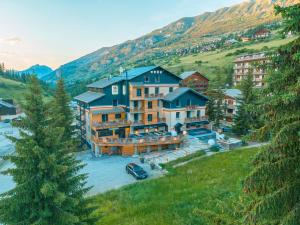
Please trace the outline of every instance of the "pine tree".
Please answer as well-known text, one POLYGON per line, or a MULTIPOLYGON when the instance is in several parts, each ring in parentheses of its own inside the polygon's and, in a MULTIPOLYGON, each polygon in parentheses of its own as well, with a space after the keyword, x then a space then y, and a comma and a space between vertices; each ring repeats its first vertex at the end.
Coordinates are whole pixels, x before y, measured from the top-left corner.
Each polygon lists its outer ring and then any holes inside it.
POLYGON ((83 196, 89 189, 84 188, 86 175, 78 173, 83 166, 73 155, 68 153, 69 151, 68 146, 64 142, 64 129, 59 127, 50 126, 51 119, 49 117, 48 108, 43 100, 41 88, 38 81, 35 77, 31 77, 28 86, 28 92, 25 97, 25 102, 22 106, 26 116, 15 125, 20 128, 20 138, 16 139, 12 138, 16 145, 16 154, 4 157, 16 166, 3 172, 12 176, 16 185, 13 189, 1 195, 0 202, 0 222, 11 225, 20 224, 24 225, 33 224, 53 225, 78 224, 89 224, 89 215, 85 208, 82 208, 83 196))
POLYGON ((52 105, 51 109, 52 117, 53 117, 52 124, 53 126, 60 127, 64 128, 64 137, 66 140, 70 140, 73 138, 74 130, 72 126, 73 120, 73 115, 71 110, 69 106, 70 98, 66 92, 65 90, 64 83, 63 79, 59 79, 57 82, 56 89, 54 96, 54 98, 51 104, 52 105))
MULTIPOLYGON (((270 73, 267 77, 267 86, 263 91, 261 111, 265 120, 264 126, 260 130, 260 134, 271 133, 271 138, 270 144, 261 151, 256 157, 254 161, 254 169, 245 181, 245 191, 251 199, 251 201, 247 208, 244 224, 265 224, 300 225, 300 123, 300 37, 284 46, 281 46, 273 55, 271 59, 270 73)), ((292 32, 296 34, 300 34, 300 4, 295 5, 283 8, 276 6, 276 12, 282 15, 284 22, 284 27, 283 32, 292 32)))
POLYGON ((254 111, 254 107, 256 99, 253 88, 254 85, 251 74, 250 72, 246 77, 246 78, 242 80, 240 88, 243 96, 239 96, 237 100, 238 104, 237 109, 237 113, 234 119, 233 132, 240 135, 244 135, 248 134, 249 130, 254 127, 257 120, 254 111))
POLYGON ((215 98, 211 95, 210 94, 209 99, 207 102, 206 109, 206 114, 208 117, 210 121, 214 121, 215 119, 215 98))

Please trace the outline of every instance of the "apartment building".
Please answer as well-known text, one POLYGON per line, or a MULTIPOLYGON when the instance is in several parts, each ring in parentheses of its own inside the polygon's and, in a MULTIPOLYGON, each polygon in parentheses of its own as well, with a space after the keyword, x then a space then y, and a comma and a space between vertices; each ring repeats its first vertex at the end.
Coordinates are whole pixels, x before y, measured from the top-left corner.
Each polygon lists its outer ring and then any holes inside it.
POLYGON ((165 149, 176 148, 182 143, 184 131, 198 127, 204 127, 209 125, 208 121, 205 115, 205 106, 207 101, 207 97, 189 88, 179 86, 181 78, 173 74, 159 66, 146 66, 132 69, 112 78, 100 80, 88 85, 88 91, 75 97, 78 105, 78 121, 82 140, 86 142, 92 149, 96 155, 107 154, 114 154, 131 155, 143 152, 165 149))
POLYGON ((233 73, 234 78, 233 78, 235 86, 240 84, 240 83, 247 75, 253 76, 253 80, 255 87, 259 87, 259 88, 264 86, 264 78, 266 74, 266 70, 261 66, 267 62, 267 58, 265 54, 266 53, 261 52, 261 53, 248 54, 239 56, 234 60, 234 75, 233 73))
POLYGON ((225 89, 224 92, 224 98, 223 102, 225 110, 224 115, 226 122, 228 122, 230 124, 232 123, 235 116, 236 116, 238 109, 237 110, 238 103, 238 99, 243 96, 242 95, 241 91, 238 89, 225 89))

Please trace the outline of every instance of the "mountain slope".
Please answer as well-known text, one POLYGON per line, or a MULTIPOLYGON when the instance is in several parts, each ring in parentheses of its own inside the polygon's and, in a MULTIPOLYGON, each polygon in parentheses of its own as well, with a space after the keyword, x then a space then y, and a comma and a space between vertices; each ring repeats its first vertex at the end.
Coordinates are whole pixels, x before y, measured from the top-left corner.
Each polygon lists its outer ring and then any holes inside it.
MULTIPOLYGON (((215 35, 238 31, 279 19, 274 14, 274 1, 270 0, 259 0, 246 2, 230 7, 223 8, 213 12, 208 12, 195 17, 189 17, 183 18, 160 29, 155 30, 152 32, 137 39, 128 41, 111 47, 105 47, 66 64, 62 66, 43 78, 51 82, 59 75, 63 77, 68 83, 74 83, 79 80, 83 80, 102 76, 105 75, 115 73, 120 65, 133 65, 138 62, 140 64, 147 64, 149 59, 151 60, 161 54, 170 50, 197 44, 204 41, 204 35, 215 35)), ((281 5, 283 1, 286 4, 293 4, 299 2, 299 0, 281 0, 275 2, 281 5)))
POLYGON ((35 74, 39 79, 43 79, 43 76, 45 76, 51 73, 52 72, 53 72, 52 68, 49 67, 45 65, 41 65, 38 64, 34 65, 27 69, 22 71, 19 71, 20 74, 35 74))

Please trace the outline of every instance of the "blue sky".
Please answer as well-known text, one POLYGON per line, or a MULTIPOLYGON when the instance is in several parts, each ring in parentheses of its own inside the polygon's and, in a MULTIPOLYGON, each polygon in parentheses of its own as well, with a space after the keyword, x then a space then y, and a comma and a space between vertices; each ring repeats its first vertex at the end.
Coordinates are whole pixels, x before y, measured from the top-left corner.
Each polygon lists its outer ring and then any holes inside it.
POLYGON ((60 65, 105 46, 109 46, 120 43, 127 40, 136 38, 153 30, 164 26, 182 17, 195 16, 207 11, 213 11, 222 7, 232 5, 243 1, 241 0, 0 0, 0 62, 4 62, 8 68, 23 69, 34 64, 44 64, 56 68, 60 65))

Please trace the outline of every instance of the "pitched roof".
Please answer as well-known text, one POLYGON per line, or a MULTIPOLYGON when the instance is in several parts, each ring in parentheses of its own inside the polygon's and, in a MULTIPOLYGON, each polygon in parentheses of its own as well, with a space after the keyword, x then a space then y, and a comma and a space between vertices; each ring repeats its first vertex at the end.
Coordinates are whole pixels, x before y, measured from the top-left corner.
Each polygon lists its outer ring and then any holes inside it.
POLYGON ((15 106, 14 105, 2 100, 1 98, 0 101, 0 105, 4 106, 8 108, 15 108, 15 106))
POLYGON ((86 86, 89 88, 103 88, 118 82, 122 80, 124 80, 124 78, 119 76, 114 76, 116 77, 109 78, 105 78, 95 82, 88 85, 86 86))
POLYGON ((127 71, 127 73, 126 75, 126 71, 121 74, 120 77, 123 77, 125 79, 127 78, 129 80, 134 78, 144 73, 151 71, 151 70, 156 68, 159 66, 152 65, 154 66, 150 66, 140 67, 134 68, 127 71))
POLYGON ((233 98, 236 98, 241 96, 242 94, 242 92, 238 89, 225 89, 224 92, 224 94, 233 98))
POLYGON ((188 71, 184 72, 178 76, 182 79, 185 79, 190 76, 196 73, 200 74, 202 76, 208 80, 209 80, 206 76, 202 74, 197 71, 188 71))
POLYGON ((92 114, 96 115, 99 114, 105 114, 116 113, 120 113, 125 112, 123 108, 119 107, 113 107, 109 109, 96 110, 92 111, 92 114))
POLYGON ((174 90, 174 91, 167 94, 164 98, 165 101, 169 101, 169 102, 174 100, 184 94, 189 91, 191 91, 197 95, 202 97, 206 99, 208 99, 207 97, 196 91, 190 88, 186 87, 181 87, 174 90))
POLYGON ((104 88, 108 86, 116 83, 123 80, 129 80, 134 78, 142 74, 152 70, 153 69, 158 67, 156 66, 147 66, 145 67, 139 67, 131 69, 126 72, 126 71, 119 75, 111 78, 105 78, 95 82, 88 85, 86 86, 89 88, 104 88))
POLYGON ((89 103, 102 97, 106 95, 105 94, 97 92, 94 92, 89 91, 85 92, 75 97, 74 98, 74 99, 82 102, 89 103))

